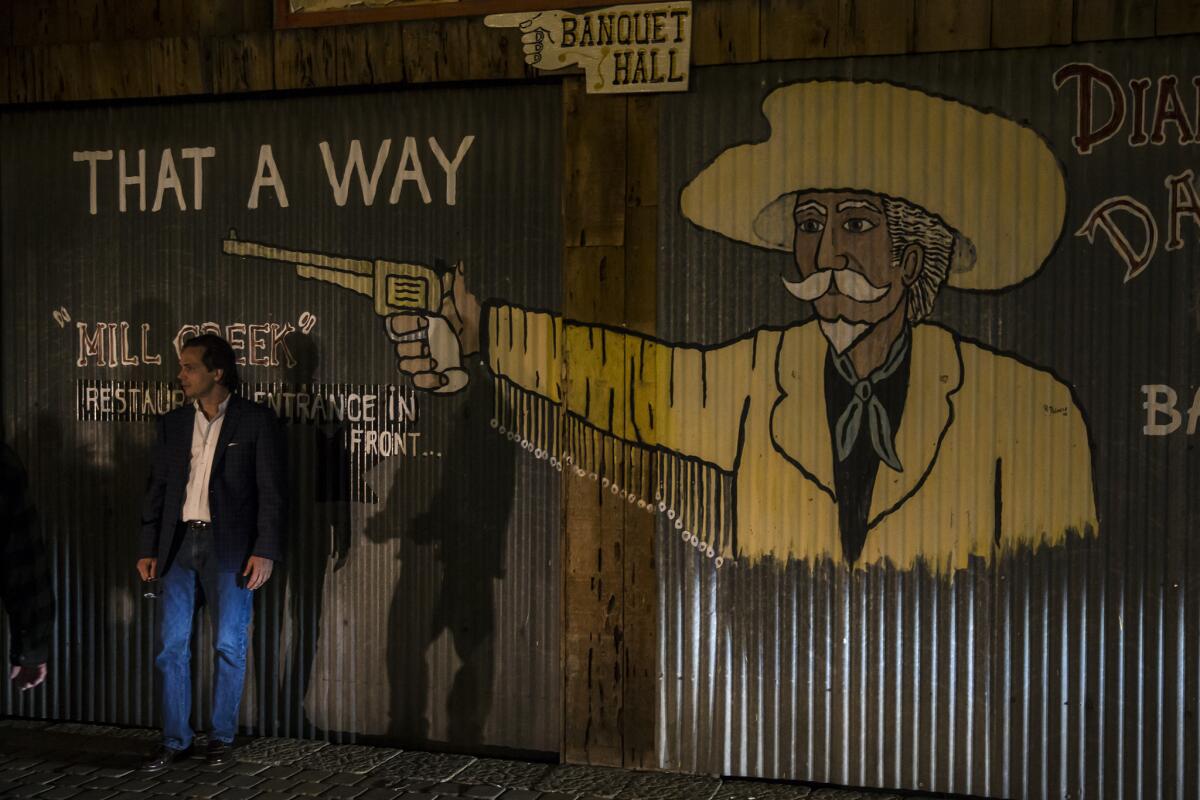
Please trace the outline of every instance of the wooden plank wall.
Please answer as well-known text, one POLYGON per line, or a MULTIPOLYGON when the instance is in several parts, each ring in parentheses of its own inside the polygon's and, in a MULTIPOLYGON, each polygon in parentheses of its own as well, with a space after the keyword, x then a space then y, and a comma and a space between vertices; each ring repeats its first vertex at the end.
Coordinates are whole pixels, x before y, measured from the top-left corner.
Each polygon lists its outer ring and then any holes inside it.
MULTIPOLYGON (((237 93, 347 86, 535 78, 523 63, 517 33, 486 28, 475 18, 278 31, 272 29, 272 0, 22 0, 0 6, 0 105, 237 93)), ((773 60, 1031 46, 1200 32, 1200 0, 694 0, 693 64, 698 66, 773 60)), ((567 480, 564 488, 563 661, 564 699, 563 758, 568 762, 653 767, 657 682, 653 534, 651 518, 584 481, 567 480)), ((652 333, 655 327, 658 103, 656 99, 585 96, 579 77, 563 79, 563 147, 564 311, 571 316, 652 333)))

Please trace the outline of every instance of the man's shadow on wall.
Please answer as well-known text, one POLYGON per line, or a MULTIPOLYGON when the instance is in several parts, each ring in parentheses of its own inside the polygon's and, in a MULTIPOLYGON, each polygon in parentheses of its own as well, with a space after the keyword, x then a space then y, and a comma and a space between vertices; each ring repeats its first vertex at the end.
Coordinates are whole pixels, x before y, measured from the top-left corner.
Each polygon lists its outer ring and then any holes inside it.
POLYGON ((426 414, 444 402, 445 429, 425 437, 446 436, 441 453, 441 478, 426 511, 410 518, 413 497, 405 491, 399 470, 385 507, 368 521, 367 534, 374 541, 399 540, 400 575, 395 585, 389 616, 387 658, 391 692, 389 737, 407 744, 430 742, 431 728, 425 709, 434 684, 427 665, 427 650, 445 631, 450 633, 459 662, 447 700, 448 743, 458 747, 482 744, 483 729, 492 705, 495 664, 495 582, 503 578, 507 536, 515 481, 516 446, 490 428, 494 410, 494 383, 484 369, 475 365, 467 388, 452 398, 425 397, 426 414))
MULTIPOLYGON (((288 442, 289 486, 288 547, 285 559, 268 588, 255 628, 256 682, 258 689, 258 731, 275 735, 323 738, 326 732, 310 720, 304 704, 312 678, 324 617, 325 583, 329 572, 337 573, 346 563, 351 545, 351 465, 346 446, 347 424, 334 417, 330 419, 283 421, 288 442)), ((320 361, 319 346, 312 336, 293 332, 285 342, 296 363, 285 367, 284 378, 288 391, 317 392, 313 383, 320 361)))

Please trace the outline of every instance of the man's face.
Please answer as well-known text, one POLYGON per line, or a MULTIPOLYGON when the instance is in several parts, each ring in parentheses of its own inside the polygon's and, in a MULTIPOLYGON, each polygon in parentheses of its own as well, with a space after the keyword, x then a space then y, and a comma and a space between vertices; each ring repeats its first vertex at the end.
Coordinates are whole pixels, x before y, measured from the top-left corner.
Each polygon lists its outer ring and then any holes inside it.
POLYGON ((885 218, 883 199, 877 195, 839 192, 804 192, 797 195, 794 213, 795 229, 793 253, 801 279, 807 279, 823 271, 830 271, 828 289, 812 300, 818 318, 829 321, 842 320, 853 323, 874 324, 890 315, 904 299, 906 286, 904 264, 892 265, 890 237, 885 218), (842 269, 854 274, 837 275, 842 269))
POLYGON ((181 351, 179 358, 180 369, 178 378, 185 396, 190 400, 200 399, 206 396, 216 388, 222 376, 222 370, 209 371, 203 361, 203 350, 199 347, 185 347, 181 351))

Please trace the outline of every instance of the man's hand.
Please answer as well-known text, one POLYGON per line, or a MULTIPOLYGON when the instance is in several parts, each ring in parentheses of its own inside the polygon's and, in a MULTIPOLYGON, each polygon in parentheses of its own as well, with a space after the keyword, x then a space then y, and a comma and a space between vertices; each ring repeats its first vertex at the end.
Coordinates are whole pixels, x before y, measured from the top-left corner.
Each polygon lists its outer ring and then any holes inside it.
POLYGON ((467 289, 463 267, 461 262, 456 269, 443 275, 442 303, 438 314, 408 313, 395 314, 385 320, 387 333, 395 343, 398 372, 410 377, 417 388, 444 394, 456 392, 466 386, 468 375, 461 365, 463 356, 478 352, 481 309, 478 299, 467 289))
POLYGON ((42 683, 46 678, 48 670, 47 663, 44 662, 36 665, 26 666, 13 665, 10 674, 10 678, 20 691, 26 691, 34 688, 42 683))
POLYGON ((247 577, 246 588, 256 590, 266 583, 272 573, 273 563, 271 559, 258 556, 250 556, 242 576, 247 577))
POLYGON ((157 578, 157 558, 143 558, 138 560, 136 566, 139 574, 142 581, 149 581, 157 578))

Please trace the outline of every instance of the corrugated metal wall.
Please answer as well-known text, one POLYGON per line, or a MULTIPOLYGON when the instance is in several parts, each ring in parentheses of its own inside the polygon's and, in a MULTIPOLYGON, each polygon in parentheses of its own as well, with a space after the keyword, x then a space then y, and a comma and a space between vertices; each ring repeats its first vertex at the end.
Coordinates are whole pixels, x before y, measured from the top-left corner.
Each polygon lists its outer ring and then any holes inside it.
MULTIPOLYGON (((175 359, 171 341, 186 327, 211 322, 241 342, 247 391, 261 392, 287 421, 292 493, 289 557, 257 599, 252 659, 242 723, 257 733, 329 737, 346 742, 366 736, 457 747, 557 751, 561 727, 559 664, 560 475, 493 430, 494 395, 478 355, 464 365, 477 378, 466 392, 446 397, 412 391, 396 373, 395 354, 371 300, 322 281, 299 279, 292 265, 225 255, 222 242, 232 228, 240 239, 349 257, 421 263, 444 270, 462 261, 468 283, 482 297, 502 294, 532 305, 548 306, 559 298, 559 96, 555 86, 369 93, 6 113, 3 118, 3 421, 8 439, 27 464, 42 531, 52 553, 60 611, 47 688, 25 698, 0 688, 1 713, 148 726, 156 719, 153 663, 155 600, 144 599, 134 571, 141 501, 153 437, 153 413, 168 406, 175 359), (360 140, 369 178, 385 138, 392 142, 369 207, 353 181, 345 205, 336 205, 330 181, 340 181, 351 140, 360 140), (118 209, 120 150, 133 176, 144 149, 145 210, 139 210, 139 186, 126 186, 127 210, 118 209), (475 137, 458 168, 454 202, 430 138, 452 159, 466 136, 475 137), (89 213, 89 165, 74 152, 113 150, 112 161, 97 161, 96 214, 89 213), (129 322, 128 337, 118 326, 102 357, 85 353, 98 324, 129 322), (171 149, 181 192, 165 187, 157 211, 163 149, 171 149), (215 148, 203 162, 202 202, 185 148, 215 148), (268 187, 251 208, 255 177, 276 172, 289 201, 268 187), (327 176, 318 144, 328 141, 337 169, 327 176), (374 398, 373 421, 355 419, 365 398, 374 398), (273 170, 260 164, 261 145, 272 145, 273 170), (389 201, 400 170, 408 171, 398 196, 389 201), (429 199, 414 176, 422 169, 429 199)), ((206 632, 197 640, 196 721, 207 714, 211 660, 206 632)))
MULTIPOLYGON (((931 321, 1057 376, 1070 388, 1090 430, 1099 533, 1037 550, 1003 547, 958 569, 880 564, 852 569, 835 561, 740 560, 717 568, 666 519, 659 529, 661 703, 658 742, 662 768, 1002 797, 1200 797, 1197 671, 1200 611, 1189 577, 1196 567, 1194 477, 1198 466, 1186 412, 1195 384, 1197 228, 1183 215, 1180 250, 1166 250, 1169 194, 1163 180, 1193 166, 1195 144, 1179 144, 1180 123, 1166 123, 1164 144, 1130 147, 1133 121, 1085 156, 1071 146, 1078 112, 1073 81, 1055 91, 1054 71, 1071 62, 1091 62, 1112 72, 1125 90, 1130 121, 1135 113, 1129 80, 1177 75, 1186 129, 1194 128, 1195 38, 1087 47, 759 65, 698 70, 690 94, 663 99, 660 215, 659 328, 663 340, 717 345, 765 325, 787 328, 810 313, 780 285, 780 276, 795 268, 790 255, 752 247, 692 224, 680 212, 681 191, 730 147, 771 139, 762 101, 779 86, 813 80, 885 81, 988 110, 1037 131, 1061 163, 1067 194, 1062 236, 1037 276, 997 294, 942 289, 931 321), (1075 234, 1100 201, 1123 194, 1144 203, 1159 227, 1159 249, 1147 271, 1125 283, 1126 267, 1102 231, 1091 241, 1075 234), (1177 389, 1184 425, 1169 437, 1146 436, 1145 384, 1167 384, 1177 389)), ((878 141, 898 140, 911 155, 905 168, 969 197, 994 190, 995 174, 1017 174, 1029 163, 999 139, 991 149, 951 136, 951 116, 922 118, 898 99, 861 115, 834 140, 792 142, 831 161, 866 162, 862 174, 882 177, 894 163, 870 171, 878 141)), ((990 448, 1028 401, 1011 385, 998 385, 977 405, 958 408, 959 422, 991 407, 993 422, 975 432, 979 448, 990 448)), ((954 540, 951 530, 918 525, 902 532, 942 555, 954 540)), ((969 467, 962 467, 962 482, 942 487, 934 510, 968 506, 969 467)), ((1042 474, 1033 486, 1053 503, 1067 503, 1068 474, 1042 474)), ((1032 470, 1060 462, 1062 441, 1034 440, 1032 470)), ((1130 215, 1117 220, 1136 251, 1146 240, 1130 215)), ((742 396, 745 386, 716 383, 709 376, 708 391, 742 396)), ((1156 83, 1144 105, 1146 131, 1153 134, 1156 83)), ((746 204, 749 190, 735 182, 715 187, 746 204)), ((1097 90, 1094 126, 1106 121, 1110 102, 1097 90)), ((790 520, 798 540, 810 535, 812 517, 790 520)), ((813 105, 805 115, 839 117, 846 109, 813 105)), ((823 417, 811 435, 829 436, 823 417)), ((737 496, 738 507, 763 498, 737 496)))

